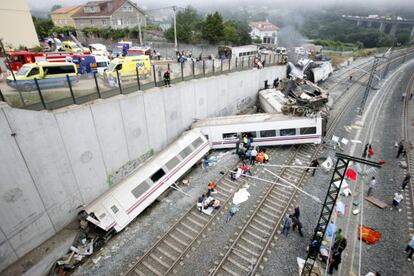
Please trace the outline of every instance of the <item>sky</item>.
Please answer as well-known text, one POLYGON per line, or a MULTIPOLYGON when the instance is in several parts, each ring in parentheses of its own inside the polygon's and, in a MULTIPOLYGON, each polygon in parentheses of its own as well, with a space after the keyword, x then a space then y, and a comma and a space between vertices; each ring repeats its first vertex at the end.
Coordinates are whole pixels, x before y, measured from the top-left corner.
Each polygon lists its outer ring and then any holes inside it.
MULTIPOLYGON (((302 7, 308 5, 314 6, 320 4, 355 4, 359 5, 362 3, 366 5, 382 6, 387 5, 403 5, 414 9, 413 0, 335 0, 296 0, 291 2, 284 0, 225 0, 227 1, 219 0, 211 0, 207 1, 203 0, 160 0, 156 1, 152 0, 133 0, 133 2, 138 2, 139 6, 143 7, 152 8, 164 7, 174 5, 184 7, 187 5, 191 5, 197 8, 219 9, 224 2, 227 5, 233 3, 237 6, 262 5, 270 4, 273 6, 280 5, 281 8, 292 4, 298 7, 302 7)), ((37 10, 44 9, 48 9, 55 4, 66 5, 73 5, 86 3, 89 0, 27 0, 28 3, 31 9, 37 10)))

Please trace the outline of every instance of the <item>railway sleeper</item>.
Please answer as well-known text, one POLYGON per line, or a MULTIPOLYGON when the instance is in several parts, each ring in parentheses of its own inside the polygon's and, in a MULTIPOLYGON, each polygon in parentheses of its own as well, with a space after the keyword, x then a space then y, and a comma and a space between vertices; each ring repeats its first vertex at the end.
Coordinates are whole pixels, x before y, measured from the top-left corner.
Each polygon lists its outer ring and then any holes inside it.
POLYGON ((267 200, 262 204, 263 208, 266 208, 272 211, 273 212, 277 212, 277 213, 281 212, 280 207, 282 207, 282 206, 275 204, 271 204, 273 203, 269 200, 267 200))
POLYGON ((179 238, 176 234, 177 233, 169 233, 169 236, 178 243, 185 247, 189 246, 188 245, 188 242, 185 241, 179 238))
POLYGON ((178 227, 176 227, 175 230, 176 230, 182 235, 186 237, 191 240, 194 240, 195 238, 195 236, 193 236, 190 234, 186 232, 178 227))
POLYGON ((237 187, 238 185, 238 183, 228 180, 224 178, 218 183, 218 185, 216 186, 221 187, 219 186, 223 187, 224 186, 228 188, 229 189, 233 189, 237 187))
POLYGON ((191 214, 192 215, 205 222, 207 222, 211 219, 209 218, 208 218, 202 215, 202 213, 198 212, 196 212, 192 211, 191 214))
POLYGON ((260 221, 258 217, 254 218, 253 217, 253 221, 258 224, 261 225, 261 226, 271 230, 273 230, 273 227, 272 227, 265 223, 261 221, 260 221))
POLYGON ((202 228, 206 225, 204 224, 203 224, 188 216, 189 217, 186 217, 187 220, 196 225, 202 228))
POLYGON ((264 203, 264 204, 276 206, 276 208, 274 208, 279 210, 281 208, 283 209, 285 207, 284 203, 286 202, 274 201, 270 198, 267 198, 265 202, 264 203))
POLYGON ((265 213, 270 216, 272 217, 276 217, 278 215, 274 213, 276 211, 273 209, 270 211, 269 211, 265 208, 269 208, 267 207, 262 205, 260 209, 261 212, 265 213))
POLYGON ((263 248, 263 246, 258 244, 250 239, 246 237, 244 236, 246 235, 242 235, 241 238, 241 240, 245 241, 247 243, 252 246, 258 248, 256 249, 262 250, 263 248))
POLYGON ((156 248, 157 252, 158 252, 163 255, 167 257, 172 261, 175 261, 178 257, 179 256, 174 256, 174 255, 166 251, 168 251, 168 250, 159 246, 156 248))
POLYGON ((250 264, 255 263, 257 259, 254 257, 248 257, 240 252, 245 252, 243 251, 232 250, 231 253, 232 254, 236 255, 237 256, 241 259, 242 259, 250 265, 250 264))
POLYGON ((246 256, 248 254, 254 256, 256 258, 257 258, 261 255, 260 254, 250 249, 251 248, 240 243, 238 243, 236 249, 242 252, 246 252, 246 256))
POLYGON ((236 259, 232 258, 229 256, 227 259, 227 261, 231 263, 234 266, 246 272, 250 272, 249 271, 248 267, 246 267, 239 263, 236 259))
MULTIPOLYGON (((234 276, 240 276, 240 274, 235 272, 228 267, 224 265, 221 267, 222 269, 223 270, 229 274, 233 275, 234 276)), ((228 275, 226 274, 217 274, 221 276, 222 275, 228 275)))
POLYGON ((200 232, 201 231, 199 231, 195 229, 191 226, 186 223, 186 222, 183 221, 179 223, 181 224, 181 225, 193 232, 197 234, 200 232))
POLYGON ((268 236, 263 237, 258 235, 258 234, 253 232, 252 230, 246 229, 245 232, 246 233, 255 238, 263 242, 265 242, 268 240, 266 239, 268 236))
POLYGON ((137 275, 142 276, 147 276, 149 275, 145 273, 138 269, 135 269, 134 271, 137 275))
POLYGON ((268 224, 274 225, 273 224, 275 221, 271 218, 270 218, 265 215, 260 213, 260 211, 255 214, 255 215, 264 220, 268 222, 268 224))
POLYGON ((167 270, 169 269, 171 265, 170 265, 166 262, 163 260, 162 259, 162 255, 161 257, 154 255, 156 254, 151 253, 150 256, 153 260, 160 264, 167 270))
POLYGON ((286 198, 284 199, 288 200, 290 197, 290 193, 289 196, 284 193, 280 192, 280 193, 275 192, 277 191, 272 190, 272 193, 271 191, 270 196, 274 196, 286 198))
POLYGON ((219 184, 218 184, 216 188, 216 190, 220 190, 219 191, 221 190, 225 192, 226 193, 230 194, 234 189, 233 187, 231 188, 227 188, 219 184))
POLYGON ((162 276, 164 274, 158 270, 150 264, 148 262, 144 261, 141 263, 150 271, 154 274, 158 276, 162 276))
POLYGON ((184 249, 182 249, 179 247, 175 245, 170 241, 166 239, 163 242, 170 248, 179 253, 180 254, 182 254, 184 251, 184 249))
POLYGON ((267 236, 270 235, 270 232, 267 232, 254 224, 255 223, 257 222, 254 222, 252 223, 248 226, 254 229, 259 232, 260 232, 265 235, 267 236))

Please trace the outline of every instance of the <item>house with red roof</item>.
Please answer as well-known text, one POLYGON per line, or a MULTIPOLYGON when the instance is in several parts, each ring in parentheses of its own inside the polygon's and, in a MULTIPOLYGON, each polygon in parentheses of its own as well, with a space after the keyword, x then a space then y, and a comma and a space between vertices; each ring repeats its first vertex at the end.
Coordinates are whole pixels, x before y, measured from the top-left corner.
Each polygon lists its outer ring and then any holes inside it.
POLYGON ((128 0, 106 0, 102 1, 89 1, 71 17, 75 20, 76 29, 82 29, 86 27, 103 28, 108 28, 110 27, 115 29, 128 28, 132 28, 138 26, 146 26, 146 18, 143 10, 139 8, 137 4, 128 0))
POLYGON ((251 27, 252 31, 250 32, 250 36, 254 39, 260 39, 262 44, 268 44, 277 45, 278 42, 277 37, 279 29, 278 27, 267 20, 265 21, 260 21, 250 22, 249 25, 251 27))
POLYGON ((82 6, 81 5, 78 5, 74 6, 65 6, 53 11, 51 14, 51 18, 55 26, 71 26, 75 27, 75 22, 72 17, 82 6))

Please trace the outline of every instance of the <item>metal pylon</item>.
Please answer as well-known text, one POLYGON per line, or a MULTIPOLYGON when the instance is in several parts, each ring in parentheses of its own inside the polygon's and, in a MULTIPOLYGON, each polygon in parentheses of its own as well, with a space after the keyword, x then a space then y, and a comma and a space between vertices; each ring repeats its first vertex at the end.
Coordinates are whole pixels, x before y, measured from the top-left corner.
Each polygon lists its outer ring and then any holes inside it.
POLYGON ((380 58, 381 57, 375 57, 373 63, 373 64, 369 78, 361 103, 359 110, 359 115, 362 115, 364 110, 367 99, 369 95, 369 94, 376 71, 380 58))
POLYGON ((346 171, 351 161, 375 167, 381 167, 380 163, 375 162, 360 158, 339 153, 336 153, 337 161, 335 167, 328 190, 323 205, 318 221, 317 225, 314 231, 312 242, 315 242, 315 245, 312 249, 314 250, 309 249, 305 263, 302 271, 301 276, 310 276, 314 265, 316 260, 319 253, 320 247, 322 242, 333 211, 344 179, 346 171), (333 183, 339 181, 340 183, 338 187, 333 183))

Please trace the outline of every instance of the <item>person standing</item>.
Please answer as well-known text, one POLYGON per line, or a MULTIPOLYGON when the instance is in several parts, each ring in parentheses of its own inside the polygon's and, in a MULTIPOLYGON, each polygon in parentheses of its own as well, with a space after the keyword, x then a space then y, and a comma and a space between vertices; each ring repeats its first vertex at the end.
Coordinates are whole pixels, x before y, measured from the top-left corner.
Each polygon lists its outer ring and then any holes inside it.
POLYGON ((407 246, 404 251, 404 253, 408 253, 408 259, 410 262, 414 253, 414 235, 413 235, 407 246))
POLYGON ((368 153, 368 158, 370 158, 374 155, 374 151, 371 145, 371 143, 368 148, 367 155, 368 153))
POLYGON ((400 141, 398 145, 398 149, 396 158, 400 158, 398 157, 404 152, 404 148, 403 141, 400 141))
POLYGON ((290 228, 292 224, 292 215, 286 215, 283 225, 282 235, 283 234, 285 234, 286 238, 288 236, 290 228))
POLYGON ((298 220, 300 216, 300 209, 297 205, 297 207, 295 207, 293 216, 297 218, 298 220))
POLYGON ((292 221, 292 231, 295 231, 296 227, 298 228, 298 232, 301 237, 303 237, 304 236, 302 232, 302 226, 303 228, 302 224, 298 218, 294 216, 291 217, 292 221))
POLYGON ((408 172, 407 174, 403 180, 402 184, 401 185, 401 191, 404 191, 406 187, 410 182, 411 176, 408 172))
POLYGON ((400 202, 401 202, 403 198, 402 194, 401 194, 397 192, 394 195, 393 202, 393 206, 392 208, 391 206, 390 210, 393 210, 393 207, 397 208, 399 212, 401 212, 401 208, 399 208, 400 202))
POLYGON ((335 269, 338 270, 339 266, 339 265, 341 262, 341 253, 337 251, 334 251, 330 259, 328 271, 328 274, 333 274, 333 270, 335 269))
POLYGON ((250 155, 250 163, 251 165, 255 165, 256 157, 258 152, 257 151, 255 147, 254 147, 251 152, 250 155))
MULTIPOLYGON (((312 167, 312 176, 314 176, 315 175, 316 167, 320 166, 319 165, 319 163, 317 159, 313 159, 315 160, 312 160, 309 166, 310 167, 312 167)), ((307 168, 306 171, 307 173, 309 170, 309 168, 307 168)))
POLYGON ((372 177, 372 178, 369 183, 368 185, 368 189, 367 196, 371 196, 370 195, 373 189, 375 189, 376 185, 376 181, 375 177, 372 177))
POLYGON ((367 153, 369 146, 368 142, 365 146, 364 151, 362 155, 363 158, 366 158, 367 157, 367 153))
POLYGON ((166 88, 168 84, 169 87, 171 87, 170 80, 170 71, 168 70, 164 73, 163 77, 164 81, 164 85, 166 88))

